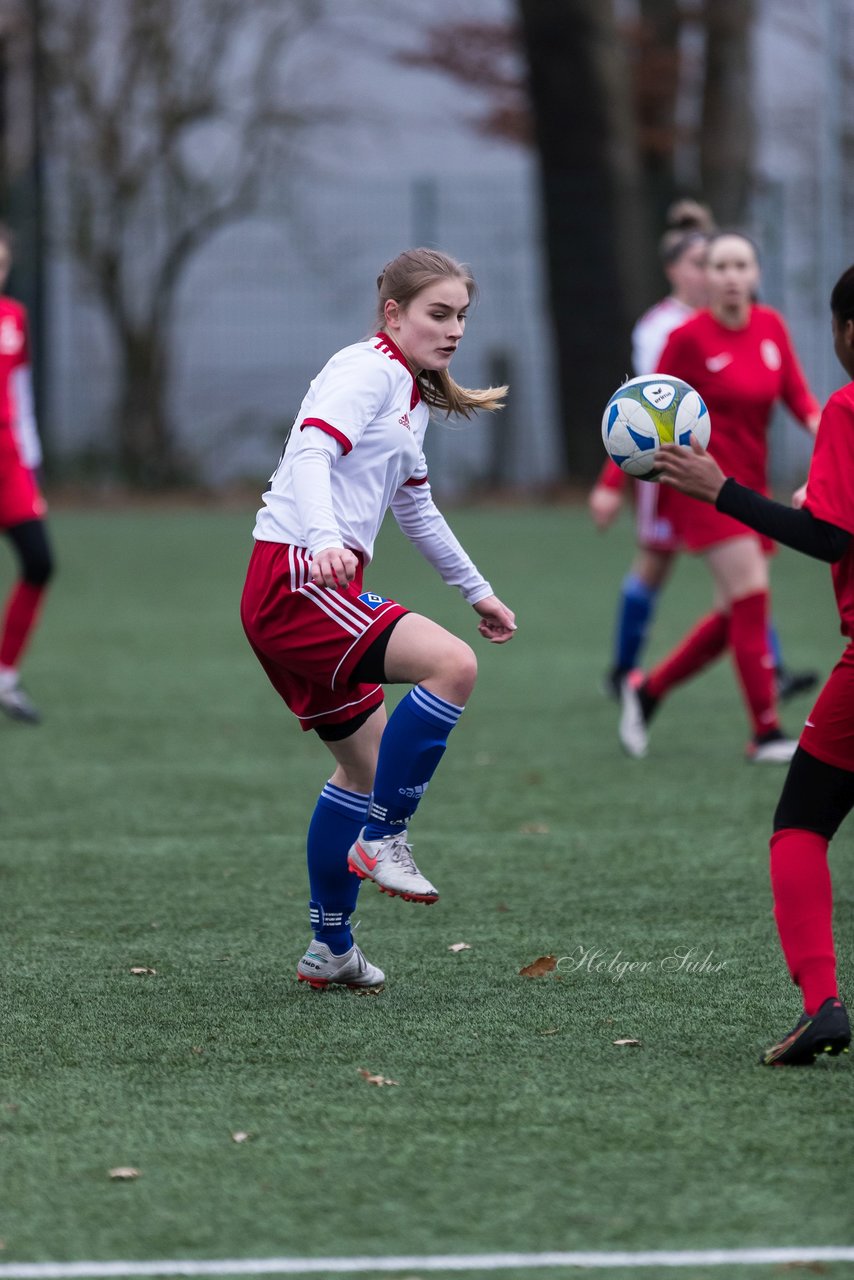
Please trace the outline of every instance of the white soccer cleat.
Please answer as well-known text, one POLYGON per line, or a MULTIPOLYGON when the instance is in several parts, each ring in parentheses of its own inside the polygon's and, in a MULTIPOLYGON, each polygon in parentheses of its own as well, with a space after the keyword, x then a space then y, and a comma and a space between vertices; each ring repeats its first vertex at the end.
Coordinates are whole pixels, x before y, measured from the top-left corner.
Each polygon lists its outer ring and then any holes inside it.
POLYGON ((746 754, 749 761, 753 763, 766 763, 789 764, 798 746, 798 741, 781 736, 762 742, 751 742, 748 746, 746 754))
POLYGON ((647 722, 638 692, 638 683, 632 672, 623 679, 620 692, 621 702, 621 713, 619 725, 619 738, 625 752, 633 758, 642 758, 646 756, 648 748, 648 733, 647 722))
POLYGON ((40 714, 28 695, 16 681, 7 687, 0 686, 0 709, 11 718, 23 723, 38 724, 41 719, 40 714))
POLYGON ((353 988, 380 988, 384 983, 384 974, 382 970, 368 962, 358 946, 354 944, 348 951, 341 955, 335 955, 326 944, 315 940, 311 944, 297 966, 297 974, 299 982, 308 982, 311 987, 323 990, 331 984, 343 985, 353 988))
POLYGON ((408 901, 431 904, 439 898, 438 891, 419 871, 412 856, 411 846, 407 843, 405 830, 377 840, 369 840, 364 838, 364 827, 348 853, 349 869, 362 879, 372 879, 382 891, 392 896, 399 896, 408 901))

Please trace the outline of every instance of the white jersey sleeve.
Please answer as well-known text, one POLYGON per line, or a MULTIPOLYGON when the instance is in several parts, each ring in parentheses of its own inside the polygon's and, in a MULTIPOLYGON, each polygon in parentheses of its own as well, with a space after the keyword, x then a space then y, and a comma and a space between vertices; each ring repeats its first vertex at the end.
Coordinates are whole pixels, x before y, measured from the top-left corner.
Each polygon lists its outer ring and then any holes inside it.
POLYGON ((423 469, 423 479, 401 487, 392 499, 391 509, 402 532, 436 570, 447 584, 458 587, 466 601, 472 605, 494 593, 491 586, 479 572, 456 538, 432 498, 425 465, 423 469))
POLYGON ((24 466, 33 470, 42 464, 42 451, 37 429, 35 415, 31 368, 30 364, 21 364, 11 371, 10 377, 13 405, 13 417, 12 426, 20 458, 24 466))
POLYGON ((342 446, 327 433, 315 428, 309 428, 295 444, 292 466, 294 500, 301 526, 305 531, 305 545, 312 556, 330 547, 340 547, 344 545, 334 510, 330 476, 332 467, 342 453, 342 446))

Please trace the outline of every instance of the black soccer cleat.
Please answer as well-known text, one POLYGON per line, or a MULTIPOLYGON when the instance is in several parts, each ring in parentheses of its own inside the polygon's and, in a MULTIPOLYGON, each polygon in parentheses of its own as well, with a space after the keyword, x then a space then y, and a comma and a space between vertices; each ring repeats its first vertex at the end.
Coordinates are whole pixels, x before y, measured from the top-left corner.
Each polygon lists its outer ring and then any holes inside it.
POLYGON ((811 1066, 816 1058, 824 1054, 833 1056, 843 1053, 848 1053, 851 1040, 850 1024, 845 1006, 837 996, 824 1001, 817 1012, 812 1015, 804 1014, 796 1025, 780 1042, 769 1047, 759 1058, 760 1065, 779 1066, 811 1066))
POLYGON ((775 671, 776 689, 778 700, 783 703, 800 694, 808 692, 817 686, 819 682, 819 674, 815 671, 808 670, 798 671, 790 671, 782 666, 775 671))

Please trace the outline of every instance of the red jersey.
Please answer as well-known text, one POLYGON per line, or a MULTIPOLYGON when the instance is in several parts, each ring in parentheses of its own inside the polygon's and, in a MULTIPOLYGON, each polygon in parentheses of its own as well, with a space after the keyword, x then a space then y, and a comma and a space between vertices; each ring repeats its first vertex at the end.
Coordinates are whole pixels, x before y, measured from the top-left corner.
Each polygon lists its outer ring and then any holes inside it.
POLYGON ((0 296, 0 528, 5 529, 26 521, 42 518, 47 507, 38 489, 32 468, 40 463, 41 453, 33 410, 26 312, 22 304, 11 298, 0 296))
MULTIPOLYGON (((836 525, 854 535, 854 383, 849 383, 830 397, 823 412, 809 473, 805 506, 815 517, 836 525)), ((854 541, 840 560, 831 566, 834 586, 843 634, 854 638, 854 541)))
POLYGON ((9 430, 14 419, 15 409, 11 391, 11 375, 18 367, 31 364, 27 331, 26 310, 20 302, 5 296, 0 296, 0 430, 9 430))
MULTIPOLYGON (((670 335, 659 362, 658 372, 680 377, 696 389, 708 407, 711 423, 710 451, 726 475, 763 494, 767 492, 767 434, 774 402, 781 399, 802 424, 819 413, 819 406, 807 384, 782 318, 768 306, 752 305, 747 324, 737 331, 724 326, 707 310, 698 313, 670 335)), ((668 511, 675 531, 691 551, 703 551, 731 538, 753 534, 749 528, 711 506, 673 490, 668 511)), ((774 548, 771 539, 761 539, 766 552, 774 548)))

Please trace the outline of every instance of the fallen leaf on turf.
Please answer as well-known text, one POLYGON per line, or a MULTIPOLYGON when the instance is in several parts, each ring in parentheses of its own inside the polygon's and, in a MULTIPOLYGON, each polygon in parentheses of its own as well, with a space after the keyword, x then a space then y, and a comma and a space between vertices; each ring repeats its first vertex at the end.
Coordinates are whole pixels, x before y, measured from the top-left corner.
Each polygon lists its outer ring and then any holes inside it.
POLYGON ((452 952, 460 952, 466 950, 472 949, 470 945, 464 942, 459 942, 449 946, 448 950, 452 952))
POLYGON ((366 1069, 360 1067, 359 1073, 367 1083, 379 1086, 398 1086, 399 1082, 385 1077, 381 1075, 372 1073, 366 1069))
POLYGON ((550 833, 550 825, 539 822, 530 822, 521 825, 519 828, 519 833, 532 834, 546 834, 550 833))
POLYGON ((559 1033, 560 1028, 554 1027, 556 1028, 551 1028, 540 1031, 538 1034, 544 1036, 549 1036, 554 1035, 559 1033))
POLYGON ((137 966, 130 969, 131 974, 139 976, 156 976, 156 971, 154 968, 142 966, 137 966))
POLYGON ((554 971, 557 965, 557 960, 554 954, 540 957, 530 964, 520 969, 519 975, 531 978, 543 976, 548 973, 554 971))
POLYGON ((231 1133, 232 1140, 236 1143, 244 1143, 248 1141, 251 1135, 245 1131, 236 1131, 231 1133))
POLYGON ((635 1039, 628 1038, 626 1039, 619 1039, 612 1042, 614 1046, 642 1047, 642 1041, 635 1039))
POLYGON ((191 1046, 191 1052, 196 1055, 203 1055, 205 1051, 203 1046, 191 1046))
POLYGON ((120 1166, 109 1169, 109 1177, 113 1180, 132 1180, 140 1177, 140 1172, 137 1168, 130 1166, 120 1166))

